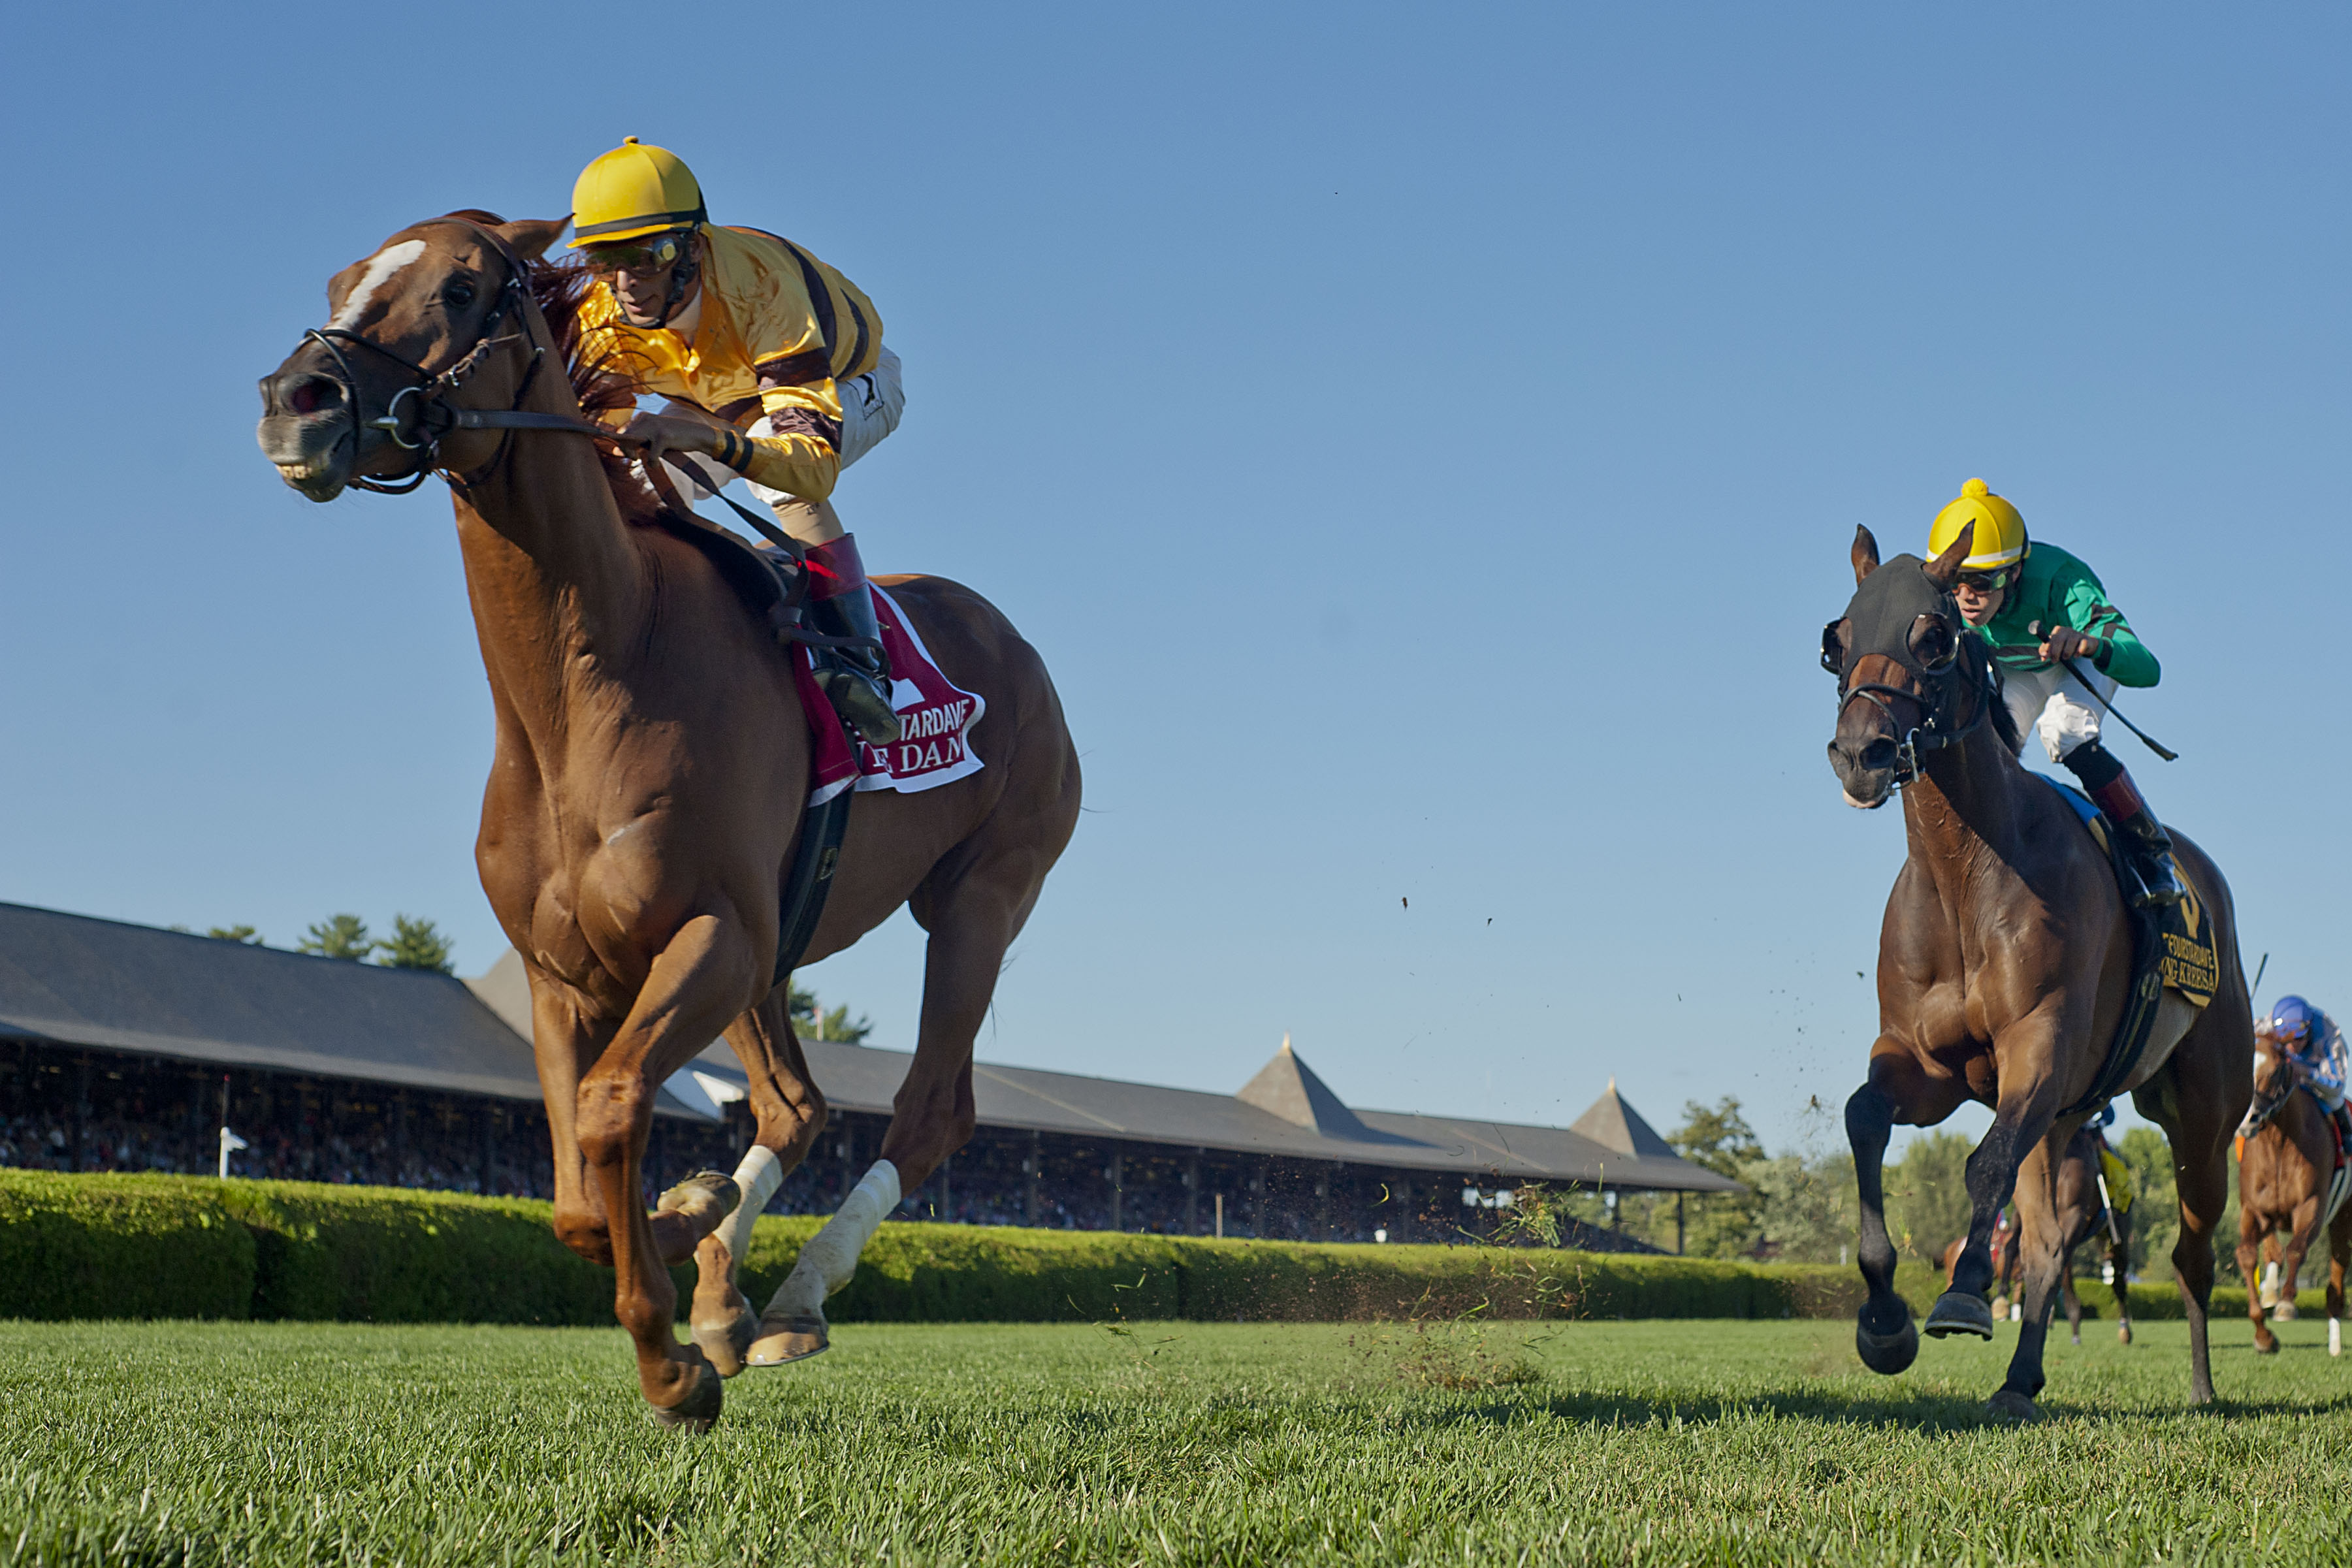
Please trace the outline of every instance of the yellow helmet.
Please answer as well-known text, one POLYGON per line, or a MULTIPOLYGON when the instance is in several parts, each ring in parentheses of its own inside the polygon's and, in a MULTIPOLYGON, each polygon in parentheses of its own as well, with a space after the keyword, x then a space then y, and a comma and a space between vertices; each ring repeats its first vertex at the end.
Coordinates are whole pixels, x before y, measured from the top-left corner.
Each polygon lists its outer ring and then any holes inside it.
POLYGON ((665 149, 642 143, 634 135, 588 165, 577 179, 572 198, 574 234, 568 248, 629 239, 705 222, 708 216, 698 182, 682 160, 665 149))
POLYGON ((1949 548, 1966 524, 1976 524, 1969 554, 1962 564, 1965 570, 1996 570, 2022 559, 2030 549, 2022 517, 2008 500, 1991 492, 1982 478, 1970 478, 1964 484, 1961 494, 1940 511, 1933 523, 1927 554, 1931 560, 1949 548))

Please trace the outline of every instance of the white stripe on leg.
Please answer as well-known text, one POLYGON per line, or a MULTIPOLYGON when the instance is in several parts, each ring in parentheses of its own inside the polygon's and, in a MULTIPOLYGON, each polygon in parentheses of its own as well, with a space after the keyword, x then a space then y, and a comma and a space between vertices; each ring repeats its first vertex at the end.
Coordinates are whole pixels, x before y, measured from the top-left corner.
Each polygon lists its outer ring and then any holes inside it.
POLYGON ((738 1269, 747 1252, 754 1222, 779 1189, 783 1173, 776 1155, 763 1146, 754 1145, 740 1160, 733 1177, 741 1194, 739 1205, 717 1228, 715 1235, 725 1247, 738 1269))
POLYGON ((772 1297, 763 1316, 768 1319, 805 1318, 824 1322, 823 1301, 852 1279, 860 1254, 884 1218, 897 1207, 901 1195, 898 1170, 890 1160, 879 1160, 870 1168, 837 1212, 803 1249, 790 1274, 772 1297))

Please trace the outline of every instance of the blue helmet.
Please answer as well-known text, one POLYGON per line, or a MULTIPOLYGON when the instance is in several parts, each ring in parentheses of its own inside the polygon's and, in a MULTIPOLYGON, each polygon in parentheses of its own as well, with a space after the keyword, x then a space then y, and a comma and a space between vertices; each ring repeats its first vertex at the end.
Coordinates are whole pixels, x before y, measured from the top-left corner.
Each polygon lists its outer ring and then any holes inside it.
POLYGON ((2113 1125, 2116 1117, 2114 1104, 2110 1103, 2103 1107, 2099 1114, 2095 1120, 2097 1126, 2104 1128, 2113 1125))
POLYGON ((2299 996, 2290 995, 2282 998, 2273 1007, 2270 1019, 2273 1032, 2281 1041, 2294 1042, 2308 1038, 2317 1011, 2299 996))

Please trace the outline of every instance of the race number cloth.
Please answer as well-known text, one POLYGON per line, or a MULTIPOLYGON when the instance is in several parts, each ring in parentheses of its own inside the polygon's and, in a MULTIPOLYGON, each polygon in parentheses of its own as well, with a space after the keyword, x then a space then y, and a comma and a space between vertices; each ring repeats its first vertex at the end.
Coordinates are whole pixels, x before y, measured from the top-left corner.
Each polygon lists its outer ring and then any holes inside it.
POLYGON ((984 699, 953 686, 935 664, 912 624, 883 589, 872 588, 878 627, 893 675, 893 705, 901 723, 901 739, 880 748, 851 741, 814 677, 810 648, 795 645, 794 681, 812 730, 814 747, 811 807, 824 802, 846 789, 919 792, 963 779, 984 766, 967 743, 970 732, 985 712, 984 699))
MULTIPOLYGON (((2158 943, 2158 964, 2163 984, 2200 1009, 2210 1003, 2219 984, 2218 958, 2210 916, 2175 859, 2174 872, 2185 893, 2179 904, 2156 908, 2158 943)), ((2108 824, 2104 815, 2083 793, 2046 775, 2037 775, 2057 790, 2077 814, 2103 849, 2112 852, 2108 824)))

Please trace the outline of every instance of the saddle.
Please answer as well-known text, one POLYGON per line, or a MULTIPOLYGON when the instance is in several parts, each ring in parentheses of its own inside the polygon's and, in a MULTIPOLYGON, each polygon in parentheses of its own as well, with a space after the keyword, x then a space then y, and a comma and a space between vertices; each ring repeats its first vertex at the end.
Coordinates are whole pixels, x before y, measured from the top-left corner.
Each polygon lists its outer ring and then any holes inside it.
POLYGON ((2084 793, 2058 780, 2037 773, 2067 803, 2108 857, 2132 931, 2134 959, 2126 1011, 2090 1092, 2059 1113, 2068 1116, 2095 1110, 2110 1101, 2144 1055, 2164 989, 2171 989, 2200 1009, 2210 1004, 2219 986, 2219 961, 2209 914, 2185 877, 2180 878, 2186 894, 2178 904, 2144 908, 2134 904, 2141 886, 2124 852, 2122 837, 2084 793))

